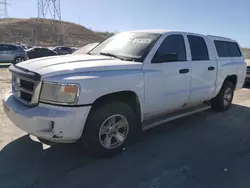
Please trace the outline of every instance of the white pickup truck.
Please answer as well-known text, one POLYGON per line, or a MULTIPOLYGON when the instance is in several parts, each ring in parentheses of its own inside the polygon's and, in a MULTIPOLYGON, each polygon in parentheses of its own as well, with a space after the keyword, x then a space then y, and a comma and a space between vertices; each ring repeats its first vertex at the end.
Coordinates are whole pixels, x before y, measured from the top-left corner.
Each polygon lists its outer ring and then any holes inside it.
POLYGON ((49 141, 60 143, 67 143, 79 141, 87 148, 96 154, 107 155, 114 154, 120 151, 131 138, 135 138, 143 131, 169 121, 205 110, 211 107, 217 111, 224 111, 230 107, 235 90, 241 88, 245 81, 247 65, 237 42, 228 38, 209 36, 185 32, 154 30, 143 30, 141 31, 121 32, 101 43, 87 54, 48 57, 22 62, 16 65, 11 65, 9 69, 12 74, 12 90, 3 101, 5 111, 11 121, 18 127, 30 134, 49 141))

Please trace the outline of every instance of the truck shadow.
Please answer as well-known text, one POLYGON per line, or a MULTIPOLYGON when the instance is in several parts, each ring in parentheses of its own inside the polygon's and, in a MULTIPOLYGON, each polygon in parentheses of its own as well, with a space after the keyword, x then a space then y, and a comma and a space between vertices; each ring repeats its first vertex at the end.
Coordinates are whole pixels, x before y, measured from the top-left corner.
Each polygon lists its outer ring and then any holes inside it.
POLYGON ((0 188, 23 187, 101 187, 134 187, 138 188, 143 187, 193 187, 250 187, 250 183, 248 175, 250 171, 248 167, 250 163, 244 156, 246 151, 250 150, 250 128, 249 124, 250 116, 250 108, 238 105, 234 105, 231 109, 225 113, 216 113, 210 110, 163 125, 144 133, 139 141, 128 148, 121 154, 111 158, 102 159, 91 157, 76 144, 58 144, 46 149, 40 142, 32 141, 28 135, 22 137, 15 140, 4 147, 0 153, 0 188), (224 173, 224 168, 230 169, 229 173, 224 173))

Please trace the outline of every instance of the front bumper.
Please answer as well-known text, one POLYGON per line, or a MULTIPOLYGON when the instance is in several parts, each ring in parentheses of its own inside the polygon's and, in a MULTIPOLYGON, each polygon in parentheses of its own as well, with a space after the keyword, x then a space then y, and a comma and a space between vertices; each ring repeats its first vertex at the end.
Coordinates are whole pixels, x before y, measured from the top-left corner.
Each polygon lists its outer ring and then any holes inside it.
POLYGON ((39 103, 39 105, 35 107, 28 107, 16 100, 14 96, 10 92, 3 101, 4 110, 7 115, 12 122, 18 127, 26 132, 30 134, 38 137, 52 142, 65 143, 69 143, 77 141, 81 137, 85 122, 89 113, 91 106, 77 107, 62 107, 58 106, 39 103))

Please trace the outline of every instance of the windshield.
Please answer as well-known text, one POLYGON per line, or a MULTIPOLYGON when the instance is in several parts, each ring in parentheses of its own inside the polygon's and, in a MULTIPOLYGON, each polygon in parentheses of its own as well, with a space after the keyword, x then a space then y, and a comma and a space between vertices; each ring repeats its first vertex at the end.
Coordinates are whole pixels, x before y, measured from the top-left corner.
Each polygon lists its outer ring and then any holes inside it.
POLYGON ((109 55, 115 57, 121 57, 122 59, 129 60, 140 61, 142 62, 150 48, 158 38, 161 35, 156 33, 136 32, 123 32, 125 33, 121 33, 114 35, 115 36, 109 38, 100 44, 89 53, 89 54, 94 55, 92 54, 98 55, 96 54, 109 55))

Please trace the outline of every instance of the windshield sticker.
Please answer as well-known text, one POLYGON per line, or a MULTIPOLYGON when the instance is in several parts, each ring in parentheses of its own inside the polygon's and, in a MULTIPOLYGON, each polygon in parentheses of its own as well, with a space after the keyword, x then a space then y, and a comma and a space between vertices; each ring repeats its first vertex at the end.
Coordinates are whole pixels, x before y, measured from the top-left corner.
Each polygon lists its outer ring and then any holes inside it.
POLYGON ((131 42, 134 43, 149 43, 153 40, 149 39, 135 39, 131 42))

